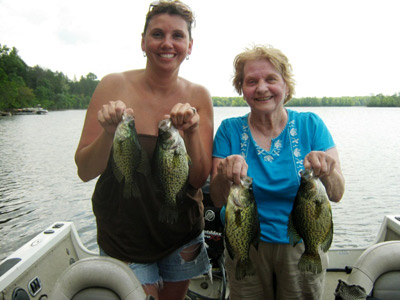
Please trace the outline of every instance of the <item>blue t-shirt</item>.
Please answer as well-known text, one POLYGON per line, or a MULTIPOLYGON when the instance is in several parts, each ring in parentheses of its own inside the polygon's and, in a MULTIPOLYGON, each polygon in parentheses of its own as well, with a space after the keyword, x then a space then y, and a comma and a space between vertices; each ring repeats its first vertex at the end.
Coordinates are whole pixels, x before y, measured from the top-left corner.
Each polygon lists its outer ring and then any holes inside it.
MULTIPOLYGON (((248 122, 248 115, 226 119, 222 122, 215 135, 213 149, 213 157, 224 158, 233 154, 241 155, 245 158, 248 165, 247 175, 253 178, 253 190, 257 205, 259 218, 261 226, 261 240, 270 243, 289 243, 287 232, 288 219, 292 209, 294 200, 300 184, 300 171, 304 169, 303 162, 305 156, 312 151, 325 151, 335 146, 332 136, 324 123, 318 115, 310 112, 298 112, 287 109, 288 115, 288 121, 285 128, 278 137, 272 139, 270 152, 257 145, 251 134, 248 122)), ((224 217, 224 209, 220 213, 224 217)))

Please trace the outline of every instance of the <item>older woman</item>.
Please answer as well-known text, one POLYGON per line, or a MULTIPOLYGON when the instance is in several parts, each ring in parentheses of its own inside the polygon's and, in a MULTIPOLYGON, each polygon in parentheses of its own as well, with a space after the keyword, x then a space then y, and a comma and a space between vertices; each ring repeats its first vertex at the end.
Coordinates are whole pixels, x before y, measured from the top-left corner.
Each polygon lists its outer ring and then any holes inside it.
POLYGON ((249 276, 236 281, 234 265, 230 257, 226 254, 226 267, 229 279, 230 299, 320 299, 322 292, 327 260, 326 255, 321 255, 324 271, 317 275, 299 272, 296 264, 304 250, 304 245, 293 247, 287 238, 288 220, 300 182, 299 172, 304 168, 313 170, 314 174, 320 178, 324 185, 330 200, 336 202, 342 198, 344 191, 344 179, 341 171, 338 152, 330 133, 321 119, 314 113, 300 113, 283 107, 294 95, 294 83, 291 67, 286 56, 279 50, 269 46, 256 46, 238 55, 235 59, 235 73, 233 82, 237 92, 242 95, 252 110, 244 116, 224 120, 218 130, 214 142, 212 176, 210 190, 215 206, 225 206, 230 188, 233 183, 239 184, 241 177, 247 175, 253 178, 253 189, 258 209, 261 231, 261 240, 257 251, 251 247, 251 259, 257 262, 257 276, 249 276))
POLYGON ((97 225, 97 238, 101 253, 128 262, 137 277, 142 284, 146 293, 158 299, 184 299, 189 283, 190 278, 207 272, 210 266, 204 243, 203 230, 204 225, 201 187, 210 173, 212 164, 213 111, 210 93, 202 86, 191 82, 178 76, 180 66, 191 54, 193 43, 191 32, 194 17, 189 7, 179 1, 158 1, 151 5, 146 17, 141 46, 147 60, 146 68, 107 75, 101 81, 95 91, 88 108, 81 138, 75 156, 79 176, 84 181, 89 181, 100 175, 92 199, 97 225), (122 183, 115 178, 109 160, 116 129, 124 113, 134 115, 136 129, 142 149, 147 152, 150 165, 156 143, 159 121, 170 116, 173 125, 180 130, 191 162, 189 173, 189 188, 183 199, 184 205, 179 207, 177 222, 173 224, 160 222, 157 216, 162 207, 161 200, 153 189, 151 178, 140 173, 136 174, 141 197, 132 195, 129 199, 124 199, 122 183))

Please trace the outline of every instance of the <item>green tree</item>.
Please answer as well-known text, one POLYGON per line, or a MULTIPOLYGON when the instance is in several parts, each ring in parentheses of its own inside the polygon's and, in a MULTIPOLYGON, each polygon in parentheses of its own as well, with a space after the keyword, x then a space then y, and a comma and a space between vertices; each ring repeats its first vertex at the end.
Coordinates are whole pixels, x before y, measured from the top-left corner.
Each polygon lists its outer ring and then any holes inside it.
POLYGON ((27 77, 27 66, 23 60, 18 55, 18 51, 14 48, 11 49, 6 46, 0 46, 0 109, 5 110, 9 110, 20 107, 24 104, 29 105, 33 104, 35 99, 31 89, 26 86, 25 81, 27 77))

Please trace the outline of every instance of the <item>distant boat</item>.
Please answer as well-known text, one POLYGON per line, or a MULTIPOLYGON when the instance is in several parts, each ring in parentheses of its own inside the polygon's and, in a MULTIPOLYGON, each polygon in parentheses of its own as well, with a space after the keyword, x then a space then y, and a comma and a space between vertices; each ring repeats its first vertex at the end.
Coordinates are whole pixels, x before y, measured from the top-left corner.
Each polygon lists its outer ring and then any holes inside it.
POLYGON ((12 113, 15 115, 33 115, 38 114, 40 115, 49 113, 48 112, 48 110, 41 108, 43 107, 38 106, 37 107, 31 108, 23 108, 17 109, 12 113))
POLYGON ((0 116, 11 116, 11 113, 10 112, 0 111, 0 116))

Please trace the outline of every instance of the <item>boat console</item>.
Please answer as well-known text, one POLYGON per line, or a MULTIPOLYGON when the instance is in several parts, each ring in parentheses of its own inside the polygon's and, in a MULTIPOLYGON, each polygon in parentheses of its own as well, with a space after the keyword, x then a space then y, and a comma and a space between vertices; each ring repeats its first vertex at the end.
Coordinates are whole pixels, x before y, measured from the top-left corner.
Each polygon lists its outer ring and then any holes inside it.
POLYGON ((76 247, 75 244, 81 243, 76 230, 73 224, 69 222, 57 222, 46 229, 13 253, 0 264, 0 299, 20 300, 33 299, 46 300, 57 279, 65 269, 78 260, 96 254, 90 252, 83 247, 76 247))

